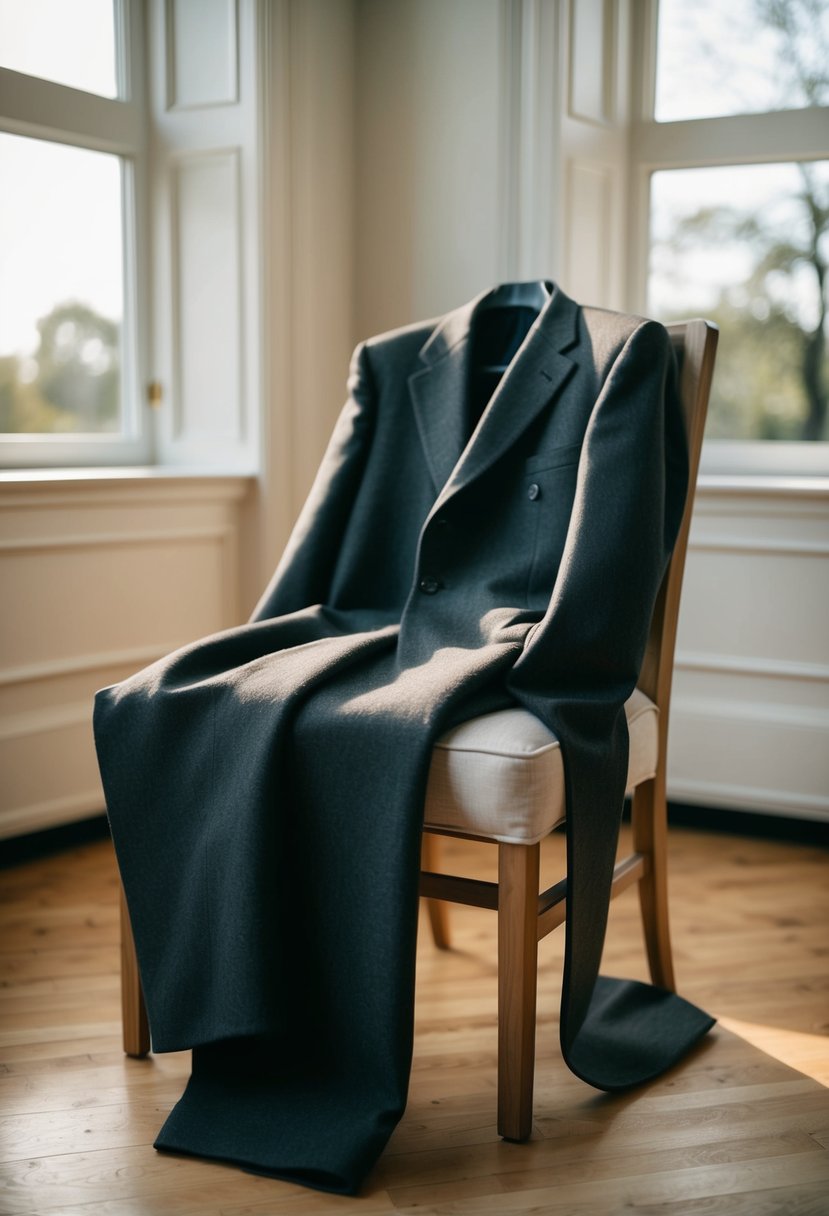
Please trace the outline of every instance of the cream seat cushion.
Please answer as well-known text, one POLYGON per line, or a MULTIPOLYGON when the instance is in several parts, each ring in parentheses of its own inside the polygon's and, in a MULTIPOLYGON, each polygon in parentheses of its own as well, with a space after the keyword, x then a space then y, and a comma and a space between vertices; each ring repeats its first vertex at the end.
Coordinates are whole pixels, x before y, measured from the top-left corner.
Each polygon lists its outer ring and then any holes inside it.
MULTIPOLYGON (((426 797, 425 828, 474 835, 505 843, 534 844, 565 820, 564 772, 560 746, 554 734, 527 710, 515 707, 484 715, 457 726, 440 737, 433 750, 426 797)), ((656 775, 658 747, 658 708, 641 691, 636 690, 625 705, 630 738, 627 790, 656 775)))

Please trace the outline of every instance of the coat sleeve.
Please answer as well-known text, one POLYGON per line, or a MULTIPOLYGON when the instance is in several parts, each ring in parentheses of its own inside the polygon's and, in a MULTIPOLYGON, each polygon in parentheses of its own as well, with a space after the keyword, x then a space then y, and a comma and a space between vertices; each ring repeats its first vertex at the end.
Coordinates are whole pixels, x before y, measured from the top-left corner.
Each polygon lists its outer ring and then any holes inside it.
POLYGON ((603 1088, 614 1088, 595 1061, 596 1050, 582 1051, 578 1036, 588 1014, 600 963, 628 762, 628 738, 624 703, 634 689, 643 658, 654 603, 679 526, 687 488, 687 456, 673 353, 667 331, 655 322, 642 322, 630 335, 611 367, 589 418, 580 457, 575 497, 561 564, 545 616, 533 630, 510 675, 509 686, 515 698, 545 722, 560 740, 565 768, 568 860, 567 933, 561 1029, 563 1051, 573 1071, 603 1088))
POLYGON ((679 527, 687 489, 687 452, 677 388, 676 368, 670 339, 662 325, 646 320, 632 333, 612 365, 591 413, 582 446, 574 502, 562 558, 546 614, 534 630, 513 672, 513 691, 550 725, 578 726, 584 714, 591 725, 603 713, 597 729, 605 729, 634 688, 642 661, 655 598, 679 527))
POLYGON ((364 470, 373 432, 375 394, 366 346, 360 343, 352 356, 348 381, 348 398, 341 412, 308 497, 294 527, 282 557, 251 618, 255 622, 291 613, 313 605, 326 602, 337 557, 364 470))

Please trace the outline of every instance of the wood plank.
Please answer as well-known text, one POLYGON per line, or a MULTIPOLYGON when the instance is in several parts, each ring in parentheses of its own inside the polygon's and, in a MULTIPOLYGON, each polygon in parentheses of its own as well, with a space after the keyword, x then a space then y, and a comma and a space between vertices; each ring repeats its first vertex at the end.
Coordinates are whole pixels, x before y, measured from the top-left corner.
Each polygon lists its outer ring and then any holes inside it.
MULTIPOLYGON (((555 1175, 538 1180, 538 1185, 505 1193, 488 1191, 474 1185, 468 1187, 469 1194, 449 1201, 421 1193, 412 1205, 402 1204, 394 1191, 389 1192, 396 1212, 422 1216, 439 1213, 443 1216, 477 1216, 494 1212, 501 1216, 514 1213, 531 1213, 535 1216, 598 1216, 651 1210, 654 1205, 672 1203, 676 1212, 687 1212, 689 1201, 700 1200, 711 1205, 708 1211, 719 1214, 723 1197, 737 1195, 753 1198, 759 1192, 774 1188, 782 1200, 790 1189, 813 1183, 813 1193, 825 1193, 829 1174, 829 1162, 817 1160, 818 1154, 810 1154, 759 1162, 740 1162, 719 1166, 699 1166, 683 1171, 680 1180, 674 1172, 661 1175, 627 1174, 610 1186, 606 1179, 578 1181, 563 1185, 555 1175)), ((813 1210, 813 1216, 824 1216, 819 1206, 813 1210)), ((777 1209, 775 1216, 788 1211, 786 1206, 777 1209)))
MULTIPOLYGON (((552 934, 540 946, 537 1060, 531 1141, 505 1144, 496 1132, 497 983, 497 917, 486 909, 451 909, 452 951, 436 950, 425 917, 419 938, 415 1052, 408 1109, 377 1169, 357 1199, 328 1196, 217 1164, 156 1154, 151 1141, 189 1074, 188 1052, 129 1061, 121 1054, 118 984, 117 878, 107 841, 0 873, 0 923, 11 927, 11 937, 0 937, 0 1106, 3 1112, 0 1211, 27 1216, 234 1216, 299 1213, 521 1213, 574 1216, 645 1212, 667 1216, 768 1216, 819 1212, 828 1190, 829 1094, 815 1078, 829 1075, 826 1029, 827 979, 825 854, 815 848, 683 830, 670 837, 672 929, 680 992, 707 1005, 724 1023, 677 1068, 636 1094, 600 1096, 566 1071, 557 1044, 563 934, 552 934)), ((609 974, 648 975, 635 899, 631 894, 614 902, 604 961, 609 974)), ((497 851, 445 838, 440 843, 448 864, 486 882, 496 878, 497 851)), ((542 882, 562 873, 563 840, 554 836, 542 846, 542 882)))
MULTIPOLYGON (((773 1135, 748 1139, 720 1139, 679 1149, 654 1149, 636 1152, 621 1152, 613 1156, 593 1153, 591 1144, 567 1142, 565 1151, 556 1153, 548 1165, 536 1160, 528 1168, 512 1171, 499 1170, 500 1194, 536 1194, 544 1188, 559 1201, 566 1195, 572 1203, 591 1197, 610 1185, 625 1192, 634 1202, 671 1197, 661 1192, 665 1175, 673 1176, 693 1173, 697 1193, 713 1185, 714 1194, 729 1166, 745 1166, 744 1176, 756 1190, 755 1170, 759 1167, 796 1177, 800 1182, 829 1177, 829 1158, 802 1133, 790 1133, 782 1137, 773 1135)), ((460 1203, 459 1210, 467 1210, 464 1201, 489 1198, 492 1175, 471 1170, 465 1177, 467 1164, 465 1159, 449 1178, 430 1180, 406 1187, 398 1186, 392 1176, 384 1175, 385 1183, 398 1210, 428 1210, 430 1206, 460 1203)), ((527 1206, 520 1202, 507 1210, 526 1210, 527 1206)))

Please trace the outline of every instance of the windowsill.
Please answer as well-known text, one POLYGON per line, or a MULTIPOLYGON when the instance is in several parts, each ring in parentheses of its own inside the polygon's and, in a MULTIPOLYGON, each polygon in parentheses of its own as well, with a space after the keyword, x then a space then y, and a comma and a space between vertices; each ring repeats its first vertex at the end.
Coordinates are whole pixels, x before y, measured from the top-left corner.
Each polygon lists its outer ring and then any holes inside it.
POLYGON ((743 477, 786 478, 829 478, 829 443, 823 442, 706 439, 703 445, 700 466, 702 474, 738 479, 743 477))
POLYGON ((199 466, 124 466, 114 467, 104 466, 100 467, 73 467, 0 470, 0 485, 22 484, 26 485, 116 482, 152 482, 185 479, 189 480, 204 479, 249 482, 257 476, 252 471, 203 468, 199 466))
POLYGON ((119 467, 17 469, 0 471, 0 505, 11 510, 33 506, 99 506, 129 503, 138 507, 172 501, 239 503, 248 497, 256 479, 252 473, 187 466, 149 467, 119 467))
POLYGON ((700 473, 697 482, 697 495, 764 496, 810 498, 829 498, 829 475, 809 476, 773 474, 727 473, 700 473))

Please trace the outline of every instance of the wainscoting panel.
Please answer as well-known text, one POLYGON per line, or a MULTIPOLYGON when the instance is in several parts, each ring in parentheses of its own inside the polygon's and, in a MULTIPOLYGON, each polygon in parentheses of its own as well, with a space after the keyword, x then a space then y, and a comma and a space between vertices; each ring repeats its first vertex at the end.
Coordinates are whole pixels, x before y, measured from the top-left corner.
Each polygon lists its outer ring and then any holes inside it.
POLYGON ((5 584, 2 594, 6 626, 0 646, 0 666, 37 661, 58 661, 69 653, 95 654, 129 647, 139 621, 145 636, 153 640, 185 636, 192 628, 197 635, 215 627, 217 605, 223 603, 233 560, 228 550, 234 540, 230 530, 198 530, 149 531, 128 537, 110 533, 65 541, 49 538, 46 544, 19 549, 0 549, 5 584), (190 588, 199 588, 200 596, 192 596, 190 588), (46 621, 39 606, 47 609, 46 621))
POLYGON ((614 97, 614 50, 615 42, 613 25, 614 11, 613 0, 570 0, 570 61, 568 111, 570 117, 601 123, 611 121, 614 97))
POLYGON ((242 386, 241 259, 243 245, 240 224, 238 154, 234 151, 192 155, 181 159, 174 168, 173 272, 175 373, 174 378, 174 439, 227 439, 238 443, 242 438, 242 386))
POLYGON ((771 480, 764 490, 743 481, 707 478, 700 485, 691 534, 679 630, 670 736, 669 793, 675 800, 829 820, 829 631, 826 626, 829 597, 829 487, 814 482, 771 480))
POLYGON ((234 0, 167 0, 166 8, 168 47, 168 107, 180 109, 236 102, 238 95, 237 5, 234 0))
POLYGON ((122 679, 180 645, 243 620, 239 594, 240 518, 249 482, 240 478, 109 476, 88 480, 45 475, 38 481, 0 480, 0 772, 0 838, 87 817, 104 809, 91 732, 92 703, 95 690, 122 679))

